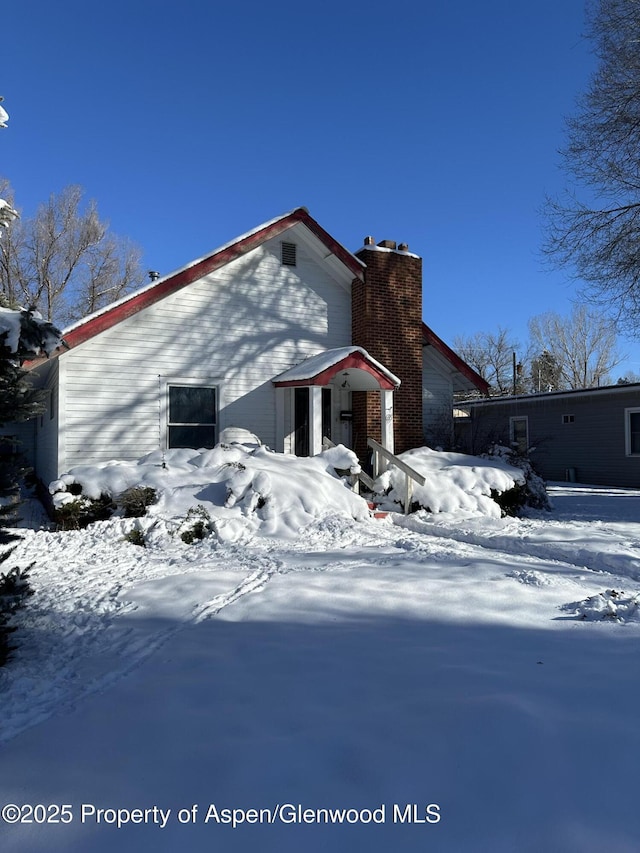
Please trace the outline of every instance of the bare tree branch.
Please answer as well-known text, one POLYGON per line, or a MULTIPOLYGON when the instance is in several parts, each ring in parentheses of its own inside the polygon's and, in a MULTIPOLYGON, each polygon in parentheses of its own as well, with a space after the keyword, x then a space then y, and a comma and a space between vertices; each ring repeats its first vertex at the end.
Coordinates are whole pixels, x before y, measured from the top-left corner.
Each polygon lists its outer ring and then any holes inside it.
POLYGON ((584 282, 582 296, 600 305, 614 316, 619 325, 637 335, 640 310, 640 4, 635 0, 595 0, 588 8, 588 37, 600 62, 587 91, 579 100, 577 114, 567 121, 568 142, 562 154, 565 171, 574 187, 579 187, 583 200, 568 191, 563 199, 547 199, 546 210, 548 223, 543 250, 554 263, 571 269, 576 278, 584 282))
MULTIPOLYGON (((530 319, 529 325, 532 347, 539 353, 546 353, 556 370, 554 390, 577 389, 595 387, 610 380, 609 374, 622 359, 616 348, 617 337, 614 323, 607 317, 589 310, 583 305, 575 307, 570 317, 563 317, 553 312, 542 314, 530 319)), ((535 373, 533 390, 545 390, 535 388, 535 373)))
POLYGON ((82 189, 71 185, 41 205, 33 218, 16 220, 4 231, 0 243, 0 290, 11 303, 36 306, 43 316, 63 325, 108 304, 144 282, 144 274, 140 264, 141 254, 136 247, 110 233, 106 222, 100 220, 95 203, 91 202, 82 209, 82 189))

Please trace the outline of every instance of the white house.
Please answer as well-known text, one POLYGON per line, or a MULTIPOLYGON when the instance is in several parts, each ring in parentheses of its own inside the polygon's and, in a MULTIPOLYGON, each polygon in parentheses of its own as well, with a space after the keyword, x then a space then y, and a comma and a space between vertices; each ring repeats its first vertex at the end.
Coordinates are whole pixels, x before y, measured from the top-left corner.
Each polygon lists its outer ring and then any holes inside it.
POLYGON ((115 459, 134 459, 159 448, 214 446, 222 433, 232 438, 234 429, 249 431, 274 450, 302 455, 319 452, 323 435, 365 453, 367 435, 400 452, 420 443, 444 413, 451 429, 452 390, 486 390, 485 382, 422 323, 421 260, 404 246, 386 241, 376 246, 370 237, 355 255, 339 244, 302 207, 266 223, 64 330, 64 346, 51 358, 30 364, 34 380, 48 391, 48 410, 19 435, 38 476, 46 483, 75 465, 115 459))

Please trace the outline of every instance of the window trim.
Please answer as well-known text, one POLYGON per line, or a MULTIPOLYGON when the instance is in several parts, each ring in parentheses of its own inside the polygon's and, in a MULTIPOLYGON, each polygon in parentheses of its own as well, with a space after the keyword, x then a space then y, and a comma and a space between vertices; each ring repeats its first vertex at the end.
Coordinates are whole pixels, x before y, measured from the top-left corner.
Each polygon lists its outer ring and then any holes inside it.
POLYGON ((206 423, 192 424, 194 426, 214 426, 214 445, 219 442, 222 429, 221 414, 223 408, 222 393, 222 380, 213 378, 208 377, 162 377, 162 385, 159 406, 160 429, 161 433, 160 440, 162 450, 176 449, 170 447, 169 440, 170 431, 168 427, 178 425, 170 422, 170 387, 190 387, 215 389, 216 394, 215 403, 215 420, 213 424, 206 423))
POLYGON ((640 457, 640 451, 636 452, 633 452, 631 446, 631 415, 636 414, 640 415, 640 407, 630 407, 625 409, 625 455, 628 457, 640 457))
POLYGON ((529 419, 528 415, 518 415, 516 416, 510 416, 509 423, 509 433, 510 443, 513 448, 516 444, 514 425, 516 421, 524 421, 526 426, 525 437, 526 447, 523 449, 519 447, 516 448, 518 452, 524 453, 528 452, 530 444, 529 443, 529 419))

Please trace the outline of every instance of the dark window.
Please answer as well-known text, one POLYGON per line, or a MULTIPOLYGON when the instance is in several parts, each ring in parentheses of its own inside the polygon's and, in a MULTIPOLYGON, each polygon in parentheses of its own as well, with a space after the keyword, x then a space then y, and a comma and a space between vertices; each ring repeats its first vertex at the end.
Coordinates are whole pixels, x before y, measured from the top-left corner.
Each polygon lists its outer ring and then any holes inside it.
POLYGON ((575 419, 575 418, 573 414, 564 414, 562 417, 562 422, 563 424, 567 424, 574 423, 575 419))
POLYGON ((285 242, 281 242, 281 259, 282 265, 292 266, 296 266, 297 262, 297 248, 295 243, 285 242))
POLYGON ((629 412, 629 453, 634 455, 639 454, 640 456, 640 411, 629 412))
POLYGON ((212 448, 216 445, 217 419, 217 389, 213 387, 171 385, 168 389, 169 396, 168 415, 168 439, 167 444, 169 448, 212 448))

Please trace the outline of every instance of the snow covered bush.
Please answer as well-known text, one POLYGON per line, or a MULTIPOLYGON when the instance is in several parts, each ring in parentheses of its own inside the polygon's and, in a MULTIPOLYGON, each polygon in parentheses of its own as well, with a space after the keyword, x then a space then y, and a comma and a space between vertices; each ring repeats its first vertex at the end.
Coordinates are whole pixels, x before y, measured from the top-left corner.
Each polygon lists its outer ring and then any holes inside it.
POLYGON ((170 533, 181 529, 190 510, 198 506, 204 507, 210 520, 200 518, 202 530, 198 527, 194 536, 213 534, 222 541, 234 541, 260 534, 293 537, 308 524, 334 514, 361 521, 370 518, 367 503, 349 488, 348 479, 360 470, 357 458, 351 450, 339 445, 312 458, 301 458, 274 452, 253 442, 249 445, 220 444, 209 450, 176 449, 153 452, 134 462, 115 460, 100 464, 76 466, 49 485, 55 512, 69 515, 68 526, 81 526, 91 512, 104 510, 105 516, 126 514, 130 495, 137 510, 154 494, 157 499, 145 507, 147 520, 170 533))
POLYGON ((212 528, 212 524, 210 515, 202 505, 189 508, 185 520, 180 526, 178 532, 180 537, 184 543, 191 544, 196 541, 200 541, 207 537, 210 533, 212 528))
MULTIPOLYGON (((413 484, 411 509, 423 509, 433 513, 459 513, 500 517, 503 511, 496 499, 520 489, 525 483, 525 474, 522 469, 509 464, 506 460, 498 456, 492 458, 472 456, 460 453, 435 451, 428 447, 422 447, 399 454, 399 458, 426 478, 423 486, 413 484)), ((386 497, 380 504, 381 508, 403 508, 405 496, 405 474, 392 464, 375 482, 375 492, 386 497)))
POLYGON ((146 547, 146 542, 143 531, 140 528, 134 527, 124 535, 124 540, 134 545, 142 547, 146 547))
POLYGON ((135 486, 128 489, 119 496, 117 503, 123 509, 125 517, 140 517, 145 515, 148 506, 156 502, 157 498, 157 494, 156 490, 150 487, 135 486))
POLYGON ((75 496, 69 492, 65 492, 66 500, 57 502, 54 506, 54 519, 60 530, 74 530, 86 528, 90 524, 96 521, 109 519, 116 507, 109 494, 103 494, 95 499, 89 498, 81 494, 75 496))
POLYGON ((550 510, 551 506, 544 481, 535 470, 527 454, 520 453, 513 449, 499 445, 493 445, 484 456, 491 460, 499 459, 516 468, 520 469, 524 476, 524 481, 514 484, 513 488, 501 493, 496 493, 491 496, 498 503, 504 515, 516 515, 526 506, 538 509, 550 510))

